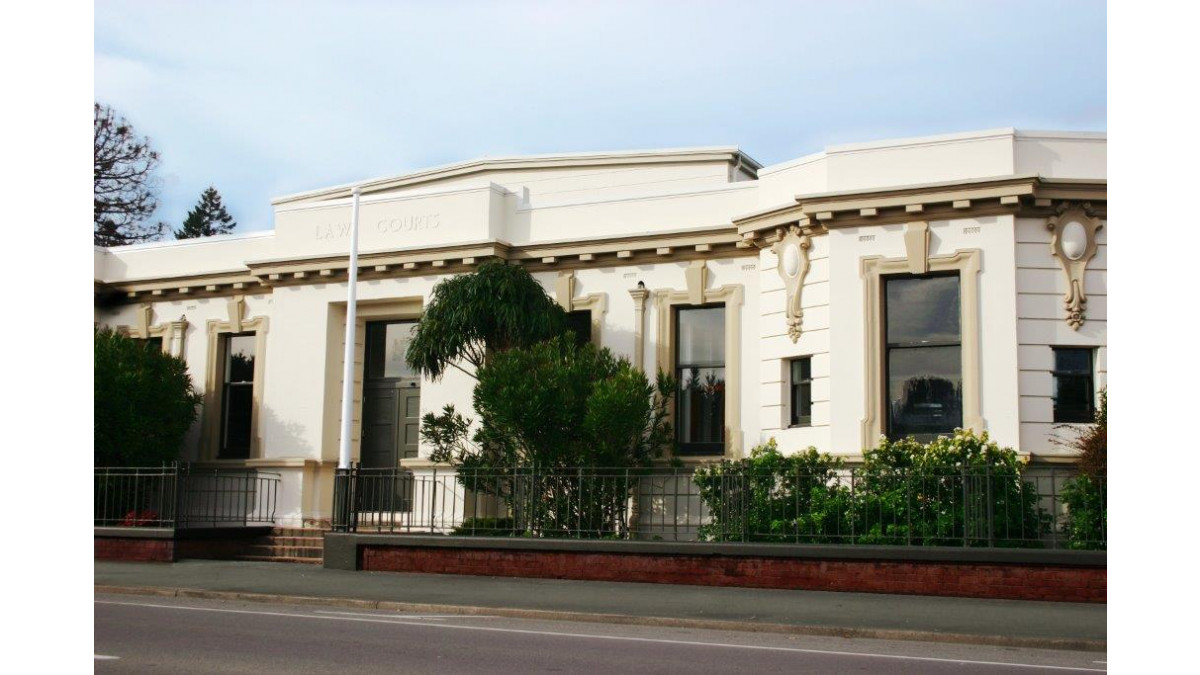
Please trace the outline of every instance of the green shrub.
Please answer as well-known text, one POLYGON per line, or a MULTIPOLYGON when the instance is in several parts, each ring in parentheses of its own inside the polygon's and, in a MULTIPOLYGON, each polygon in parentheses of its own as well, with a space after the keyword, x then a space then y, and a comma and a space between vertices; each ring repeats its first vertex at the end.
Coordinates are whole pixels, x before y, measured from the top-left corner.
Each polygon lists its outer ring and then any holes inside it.
POLYGON ((693 477, 710 520, 698 530, 701 538, 710 541, 737 541, 903 545, 1040 546, 1039 538, 1049 532, 1049 516, 1039 508, 1036 487, 1022 479, 1023 466, 1014 450, 998 447, 986 435, 958 429, 952 437, 941 437, 925 445, 914 440, 882 441, 880 446, 864 453, 864 465, 851 471, 844 470, 842 461, 812 449, 784 456, 773 439, 751 451, 750 458, 722 462, 698 469, 693 477))
POLYGON ((1081 475, 1066 481, 1060 495, 1067 512, 1062 527, 1062 533, 1067 539, 1069 549, 1106 549, 1107 501, 1106 479, 1107 461, 1107 391, 1102 389, 1099 396, 1099 403, 1093 424, 1081 429, 1072 428, 1075 434, 1071 441, 1061 444, 1079 452, 1078 465, 1081 475))
POLYGON ((849 490, 839 479, 838 472, 842 467, 841 461, 810 447, 804 452, 788 455, 780 454, 775 439, 753 449, 747 459, 725 461, 697 469, 693 478, 710 516, 710 522, 700 527, 698 533, 703 541, 805 542, 835 543, 848 541, 849 490))
POLYGON ((1062 531, 1068 542, 1068 548, 1087 550, 1102 550, 1106 548, 1106 527, 1107 505, 1106 483, 1102 480, 1096 480, 1084 473, 1065 482, 1061 494, 1061 498, 1066 506, 1067 512, 1062 531))
POLYGON ((454 536, 521 536, 522 533, 517 531, 514 518, 509 517, 471 517, 466 519, 450 533, 454 536))
POLYGON ((184 362, 142 341, 132 339, 108 329, 100 329, 94 335, 94 466, 161 466, 178 458, 185 435, 197 416, 201 399, 194 389, 184 362))
POLYGON ((1037 540, 1049 531, 1049 516, 1039 508, 1036 486, 1022 479, 1023 464, 1015 452, 991 442, 986 432, 977 435, 970 430, 957 429, 952 436, 941 436, 926 444, 909 438, 893 441, 882 439, 878 447, 865 452, 863 466, 857 472, 854 489, 854 527, 857 543, 874 544, 972 546, 1041 546, 1037 540))
POLYGON ((440 415, 427 414, 422 421, 421 437, 436 448, 432 459, 450 462, 458 469, 458 480, 465 489, 499 496, 510 509, 519 526, 539 536, 602 537, 625 530, 631 492, 636 486, 636 467, 646 467, 671 444, 673 437, 666 408, 674 389, 673 379, 661 373, 654 384, 627 360, 590 344, 579 345, 567 334, 535 345, 495 353, 480 368, 472 402, 479 416, 478 426, 448 405, 440 415), (603 468, 620 468, 619 473, 605 472, 603 468), (627 467, 635 467, 633 474, 624 473, 627 467))

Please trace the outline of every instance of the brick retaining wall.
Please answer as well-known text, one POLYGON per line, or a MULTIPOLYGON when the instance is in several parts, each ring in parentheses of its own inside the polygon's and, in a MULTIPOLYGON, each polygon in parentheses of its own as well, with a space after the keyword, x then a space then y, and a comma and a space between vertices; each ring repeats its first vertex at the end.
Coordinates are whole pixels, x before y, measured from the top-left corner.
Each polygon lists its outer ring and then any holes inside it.
MULTIPOLYGON (((447 542, 443 545, 423 546, 412 538, 396 538, 404 543, 375 543, 364 537, 354 543, 353 567, 360 570, 637 582, 811 590, 892 593, 983 598, 1106 603, 1107 573, 1102 553, 1081 555, 1079 564, 1071 564, 1070 552, 995 552, 996 562, 982 560, 988 551, 899 551, 879 553, 879 559, 871 559, 860 550, 841 555, 832 547, 803 551, 758 553, 764 546, 748 548, 745 555, 709 554, 690 555, 673 550, 651 553, 592 550, 522 550, 522 546, 504 545, 484 547, 461 540, 447 542), (1041 557, 1051 562, 1030 562, 1041 557)), ((330 535, 326 535, 326 566, 338 566, 336 559, 330 564, 330 535)))
POLYGON ((175 558, 175 543, 173 539, 165 538, 144 538, 94 537, 94 559, 101 560, 113 560, 143 562, 173 562, 175 558))
POLYGON ((172 562, 185 558, 231 559, 244 552, 252 538, 272 532, 270 527, 213 528, 196 530, 175 530, 171 528, 157 528, 95 527, 94 532, 94 559, 142 562, 172 562))

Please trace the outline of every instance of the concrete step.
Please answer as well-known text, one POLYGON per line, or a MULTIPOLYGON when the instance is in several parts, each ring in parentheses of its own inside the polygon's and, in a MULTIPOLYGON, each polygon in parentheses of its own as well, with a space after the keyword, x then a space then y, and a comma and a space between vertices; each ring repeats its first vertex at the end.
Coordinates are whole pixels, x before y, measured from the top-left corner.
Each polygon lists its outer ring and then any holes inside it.
POLYGON ((238 555, 309 558, 319 560, 323 559, 323 547, 303 546, 294 546, 271 544, 252 544, 244 547, 238 555))
POLYGON ((277 536, 265 536, 263 537, 256 537, 248 542, 257 545, 271 545, 292 546, 315 547, 323 547, 323 538, 319 537, 277 536))
POLYGON ((287 528, 279 527, 272 529, 271 534, 275 536, 292 536, 315 537, 321 537, 328 530, 317 528, 287 528))
POLYGON ((302 563, 306 564, 321 565, 323 561, 319 558, 297 557, 273 556, 241 555, 230 558, 234 560, 264 562, 302 563))

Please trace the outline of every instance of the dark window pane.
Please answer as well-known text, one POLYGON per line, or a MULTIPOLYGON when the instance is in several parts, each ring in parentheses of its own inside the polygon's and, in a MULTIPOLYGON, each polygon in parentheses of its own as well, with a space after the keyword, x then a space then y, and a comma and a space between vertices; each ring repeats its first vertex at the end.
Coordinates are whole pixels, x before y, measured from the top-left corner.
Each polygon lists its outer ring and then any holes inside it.
POLYGON ((1092 371, 1092 348, 1055 348, 1054 395, 1053 420, 1057 423, 1091 423, 1094 417, 1094 383, 1092 371))
POLYGON ((948 434, 962 425, 962 372, 961 347, 957 346, 940 347, 892 348, 888 355, 888 386, 889 438, 902 438, 911 434, 921 440, 927 440, 939 434, 948 434))
POLYGON ((386 332, 384 324, 374 323, 368 323, 366 327, 365 358, 365 378, 382 378, 385 360, 385 344, 386 332))
POLYGON ((145 346, 153 351, 162 351, 163 343, 163 339, 160 337, 152 337, 144 340, 145 346))
POLYGON ((722 452, 724 427, 725 393, 724 368, 710 368, 693 367, 680 369, 677 425, 682 452, 722 452))
POLYGON ((676 402, 676 423, 680 452, 686 454, 722 454, 724 447, 724 363, 725 355, 724 332, 724 307, 678 309, 676 317, 676 373, 679 383, 679 395, 676 402))
POLYGON ((250 446, 253 384, 227 384, 225 388, 223 399, 223 441, 220 456, 224 458, 248 458, 250 446))
POLYGON ((724 306, 718 307, 679 310, 677 324, 677 364, 723 366, 725 357, 724 328, 724 306))
POLYGON ((1055 359, 1055 371, 1062 372, 1091 373, 1091 349, 1065 348, 1054 349, 1055 359))
POLYGON ((590 343, 592 327, 590 310, 582 310, 568 313, 567 318, 567 323, 568 327, 574 334, 576 338, 576 344, 581 346, 590 343))
POLYGON ((960 341, 960 313, 959 280, 957 276, 937 276, 939 277, 891 278, 886 280, 886 337, 889 344, 955 343, 960 341))
POLYGON ((225 382, 253 382, 254 376, 254 365, 256 341, 256 336, 251 334, 231 336, 227 338, 225 382))
POLYGON ((805 426, 811 424, 811 409, 812 405, 811 382, 811 358, 808 357, 791 361, 791 426, 805 426))

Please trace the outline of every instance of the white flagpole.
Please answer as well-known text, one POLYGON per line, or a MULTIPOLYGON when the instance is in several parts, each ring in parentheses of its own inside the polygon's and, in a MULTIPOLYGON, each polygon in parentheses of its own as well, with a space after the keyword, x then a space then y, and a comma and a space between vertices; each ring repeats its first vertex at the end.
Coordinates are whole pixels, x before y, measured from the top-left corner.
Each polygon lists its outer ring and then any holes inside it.
POLYGON ((354 366, 356 331, 356 291, 358 272, 358 246, 360 187, 354 187, 351 192, 353 197, 347 301, 343 381, 339 458, 338 469, 346 469, 350 467, 351 446, 350 442, 353 410, 354 366))

